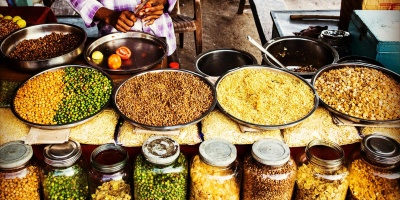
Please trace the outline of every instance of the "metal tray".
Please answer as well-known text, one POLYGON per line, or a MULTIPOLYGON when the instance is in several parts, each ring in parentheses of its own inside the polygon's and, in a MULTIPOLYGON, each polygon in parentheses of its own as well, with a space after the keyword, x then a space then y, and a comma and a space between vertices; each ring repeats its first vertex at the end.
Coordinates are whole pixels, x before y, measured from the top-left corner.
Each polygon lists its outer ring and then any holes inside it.
POLYGON ((113 102, 115 109, 119 115, 129 122, 138 127, 150 130, 161 131, 165 131, 178 130, 191 125, 199 122, 213 110, 216 104, 216 94, 215 89, 213 85, 209 80, 197 73, 192 71, 181 69, 178 70, 174 69, 159 69, 155 70, 151 70, 139 73, 134 75, 130 78, 121 83, 116 89, 113 95, 113 102), (171 126, 153 126, 145 124, 143 124, 131 119, 122 113, 119 108, 117 104, 116 99, 118 93, 120 89, 126 82, 135 77, 141 76, 150 73, 162 73, 164 72, 174 72, 179 73, 190 74, 195 76, 199 78, 206 84, 211 88, 213 95, 213 102, 206 112, 203 115, 196 119, 190 122, 184 124, 180 124, 171 126))
MULTIPOLYGON (((111 94, 108 100, 101 109, 92 115, 77 121, 70 123, 53 125, 49 125, 39 124, 28 121, 20 116, 16 111, 15 108, 14 103, 17 91, 26 83, 30 80, 44 73, 61 69, 68 67, 83 68, 89 68, 93 69, 93 67, 82 65, 66 65, 64 66, 60 66, 49 69, 38 73, 32 76, 20 84, 14 93, 12 99, 11 106, 11 110, 16 117, 24 123, 30 126, 42 129, 64 129, 71 128, 84 123, 95 117, 95 116, 99 114, 110 105, 111 99, 111 94)), ((111 78, 108 74, 101 70, 97 69, 94 69, 99 71, 110 80, 111 84, 112 88, 113 87, 113 83, 111 78)))
POLYGON ((1 53, 9 64, 9 66, 23 72, 36 72, 50 68, 56 66, 70 63, 78 58, 82 54, 87 37, 86 32, 81 28, 77 26, 69 24, 57 23, 50 23, 48 24, 43 24, 30 26, 16 31, 8 35, 1 43, 0 47, 1 53), (63 55, 56 57, 41 60, 25 61, 13 59, 8 56, 16 47, 19 43, 18 41, 33 39, 37 39, 43 37, 52 33, 52 32, 66 34, 72 33, 73 34, 79 35, 80 39, 79 44, 76 48, 69 52, 63 55))
MULTIPOLYGON (((289 123, 277 125, 270 125, 256 124, 249 122, 245 121, 234 116, 225 110, 223 106, 221 106, 217 98, 217 104, 221 111, 233 120, 240 124, 244 125, 245 126, 257 129, 268 130, 272 130, 288 128, 296 125, 302 121, 307 118, 317 109, 318 105, 318 98, 315 90, 311 85, 310 83, 305 80, 305 79, 298 75, 283 69, 271 66, 257 65, 247 65, 249 66, 245 66, 231 70, 219 77, 215 84, 215 88, 218 88, 219 83, 226 77, 231 74, 241 70, 250 69, 258 69, 267 70, 272 72, 286 74, 291 76, 296 79, 298 79, 308 85, 310 89, 311 89, 314 96, 314 106, 308 114, 304 116, 300 119, 289 123)), ((287 97, 290 98, 290 96, 287 97)))
POLYGON ((99 68, 111 74, 131 74, 150 69, 160 64, 167 55, 167 45, 165 41, 159 38, 147 33, 135 31, 130 31, 125 33, 114 33, 103 36, 91 43, 85 50, 84 57, 87 63, 94 67, 99 68), (107 61, 108 57, 116 51, 120 46, 127 46, 131 50, 132 56, 126 60, 122 60, 122 66, 118 69, 109 69, 107 61), (94 51, 100 51, 104 55, 102 62, 98 64, 92 61, 91 56, 94 51))
MULTIPOLYGON (((370 64, 356 63, 350 64, 352 63, 342 63, 340 64, 334 64, 328 65, 318 70, 311 80, 311 84, 315 87, 315 82, 321 74, 327 71, 335 69, 340 69, 345 67, 349 67, 356 68, 363 67, 375 69, 380 71, 389 75, 393 78, 398 82, 400 82, 400 75, 392 71, 382 67, 370 64)), ((399 119, 389 120, 369 120, 355 117, 341 112, 335 109, 327 104, 321 99, 320 100, 321 104, 331 112, 342 118, 349 120, 353 122, 365 124, 383 124, 400 123, 400 117, 399 119)))

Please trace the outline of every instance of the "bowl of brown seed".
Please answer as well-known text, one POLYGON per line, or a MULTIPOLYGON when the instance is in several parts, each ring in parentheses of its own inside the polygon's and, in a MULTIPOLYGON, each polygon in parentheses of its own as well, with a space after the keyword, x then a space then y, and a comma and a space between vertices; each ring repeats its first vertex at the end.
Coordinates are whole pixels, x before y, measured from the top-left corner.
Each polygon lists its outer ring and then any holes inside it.
POLYGON ((205 78, 198 73, 186 70, 166 69, 159 69, 142 72, 134 75, 120 84, 115 91, 113 95, 113 102, 117 112, 126 120, 138 127, 150 130, 163 131, 178 130, 185 127, 199 122, 214 109, 216 104, 215 89, 210 81, 205 78))
POLYGON ((87 37, 86 32, 80 27, 71 24, 55 23, 49 23, 30 26, 13 32, 3 39, 0 45, 0 50, 9 66, 16 70, 24 72, 37 72, 56 66, 70 63, 78 58, 82 54, 87 37))

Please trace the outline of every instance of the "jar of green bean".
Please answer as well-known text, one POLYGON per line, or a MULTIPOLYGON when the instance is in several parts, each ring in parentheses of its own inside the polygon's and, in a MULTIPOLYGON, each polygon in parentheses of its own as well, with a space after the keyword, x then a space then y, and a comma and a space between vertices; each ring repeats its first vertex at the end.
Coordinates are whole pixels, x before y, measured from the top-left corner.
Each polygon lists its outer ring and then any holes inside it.
POLYGON ((44 197, 45 200, 62 199, 84 200, 88 198, 89 191, 88 186, 88 174, 87 176, 88 169, 82 157, 82 152, 80 143, 70 140, 61 144, 52 144, 45 147, 43 152, 45 165, 40 173, 44 197))
POLYGON ((23 143, 23 141, 13 141, 4 144, 0 146, 0 199, 14 200, 27 199, 36 200, 40 200, 40 188, 39 169, 38 165, 34 162, 32 157, 33 153, 32 147, 23 143))
POLYGON ((89 173, 89 186, 92 199, 108 199, 131 200, 131 173, 129 165, 127 165, 129 158, 128 154, 125 148, 121 146, 113 144, 105 144, 96 148, 92 153, 90 158, 91 166, 89 173))
POLYGON ((133 177, 134 187, 134 199, 139 200, 151 200, 155 199, 172 200, 186 200, 187 196, 188 163, 186 157, 181 153, 179 144, 174 140, 168 137, 162 136, 154 136, 146 140, 142 146, 142 153, 137 156, 134 163, 134 173, 133 177))

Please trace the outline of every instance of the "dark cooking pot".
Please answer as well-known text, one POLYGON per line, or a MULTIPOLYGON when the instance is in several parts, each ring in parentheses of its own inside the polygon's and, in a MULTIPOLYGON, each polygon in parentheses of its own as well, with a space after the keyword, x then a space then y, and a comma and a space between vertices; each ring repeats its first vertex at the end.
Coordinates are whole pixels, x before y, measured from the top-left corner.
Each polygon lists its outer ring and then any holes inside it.
POLYGON ((253 65, 258 63, 255 57, 249 53, 241 50, 233 49, 214 49, 216 50, 211 50, 198 55, 196 58, 195 65, 194 67, 197 72, 204 76, 213 76, 217 77, 232 69, 246 65, 253 65))
MULTIPOLYGON (((286 36, 284 37, 275 38, 264 45, 265 49, 270 53, 280 62, 288 68, 291 69, 297 68, 301 66, 311 66, 317 69, 322 68, 323 66, 337 62, 339 58, 337 51, 333 47, 326 43, 316 39, 302 36, 286 36)), ((264 54, 263 58, 269 65, 279 66, 264 54)), ((297 74, 303 76, 312 76, 316 72, 294 72, 297 74)))

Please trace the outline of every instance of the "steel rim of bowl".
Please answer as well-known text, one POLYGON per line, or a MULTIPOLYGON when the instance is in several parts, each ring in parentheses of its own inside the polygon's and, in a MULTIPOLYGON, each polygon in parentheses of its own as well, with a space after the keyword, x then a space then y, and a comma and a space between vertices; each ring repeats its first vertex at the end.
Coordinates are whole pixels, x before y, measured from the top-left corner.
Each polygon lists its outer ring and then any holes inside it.
POLYGON ((111 102, 111 100, 112 94, 102 108, 92 115, 82 119, 75 122, 72 122, 60 125, 47 125, 30 122, 24 119, 15 111, 14 102, 15 97, 18 90, 31 79, 40 75, 44 73, 68 67, 87 68, 97 70, 99 71, 110 80, 112 89, 112 91, 114 87, 113 82, 110 76, 105 72, 101 70, 94 68, 90 66, 82 65, 66 65, 62 66, 59 66, 48 69, 40 72, 32 76, 20 84, 16 90, 15 91, 12 97, 12 101, 10 105, 12 113, 20 120, 26 124, 33 127, 44 129, 54 130, 59 129, 65 129, 74 127, 82 124, 90 120, 99 114, 109 106, 111 102))
POLYGON ((316 91, 312 85, 310 83, 300 76, 291 72, 285 70, 281 68, 278 68, 274 66, 258 65, 248 65, 238 68, 236 68, 227 72, 219 77, 215 84, 215 88, 217 88, 219 83, 228 75, 235 72, 239 70, 252 69, 266 69, 274 71, 277 71, 281 73, 287 73, 299 79, 305 83, 307 84, 307 85, 311 90, 314 96, 314 106, 307 115, 303 116, 302 118, 290 123, 278 125, 263 125, 247 122, 236 117, 227 112, 219 103, 217 98, 217 105, 220 110, 230 118, 237 122, 238 123, 248 127, 265 130, 272 130, 288 128, 294 126, 298 124, 313 114, 317 108, 319 103, 319 100, 316 91))
MULTIPOLYGON (((207 77, 212 76, 207 74, 206 74, 199 69, 199 61, 203 60, 201 59, 203 58, 210 54, 221 52, 232 52, 236 53, 241 54, 247 57, 254 62, 251 64, 256 65, 257 63, 257 59, 251 54, 245 51, 233 48, 228 48, 226 49, 216 49, 205 52, 202 53, 197 56, 196 57, 194 65, 196 72, 203 76, 207 77)), ((248 64, 246 65, 251 65, 249 64, 248 64)))
POLYGON ((115 33, 111 33, 103 36, 99 38, 94 41, 88 46, 86 48, 84 52, 84 59, 87 63, 93 67, 102 69, 108 73, 113 74, 130 74, 147 70, 152 68, 163 61, 163 59, 167 56, 168 52, 167 51, 168 47, 166 42, 157 37, 147 33, 138 31, 127 31, 129 32, 121 33, 119 32, 115 33), (152 40, 159 44, 159 45, 163 47, 164 51, 164 53, 162 57, 155 61, 149 64, 137 69, 123 70, 125 71, 118 70, 104 69, 94 64, 87 58, 90 58, 91 52, 97 47, 105 43, 109 42, 108 38, 114 39, 135 38, 140 38, 145 39, 152 40))
POLYGON ((153 69, 155 70, 150 70, 142 72, 140 72, 127 79, 120 84, 114 91, 112 95, 112 102, 115 109, 120 116, 125 120, 138 127, 145 129, 157 131, 169 131, 178 130, 191 125, 199 122, 212 111, 215 107, 217 103, 216 94, 215 88, 214 88, 212 83, 209 80, 197 73, 189 70, 181 69, 153 69), (209 108, 203 115, 196 119, 188 123, 169 126, 153 126, 137 122, 131 119, 121 112, 117 104, 116 99, 118 92, 123 85, 128 81, 133 78, 149 73, 161 73, 164 72, 174 72, 190 74, 194 75, 198 77, 208 85, 212 91, 213 95, 213 101, 210 107, 209 108))
MULTIPOLYGON (((339 55, 337 51, 332 46, 325 42, 320 40, 309 37, 303 36, 282 36, 284 37, 275 38, 266 43, 263 47, 268 51, 268 47, 269 47, 276 43, 284 41, 295 40, 311 41, 318 44, 322 44, 322 45, 330 50, 331 53, 332 51, 333 61, 329 64, 337 63, 337 62, 339 59, 339 55)), ((289 71, 296 74, 297 74, 301 76, 311 76, 315 74, 315 72, 295 72, 289 71)), ((265 54, 262 55, 263 58, 269 65, 276 66, 277 68, 281 68, 280 67, 276 65, 269 60, 265 54)), ((322 65, 321 68, 323 67, 322 65)))
MULTIPOLYGON (((28 72, 33 72, 48 69, 54 66, 68 64, 62 62, 65 62, 65 57, 71 56, 71 59, 67 62, 71 62, 77 59, 82 53, 87 39, 87 35, 86 31, 82 28, 78 26, 72 24, 62 23, 49 23, 45 24, 39 24, 26 27, 15 31, 11 33, 1 41, 0 46, 0 52, 7 60, 13 64, 16 64, 17 69, 21 71, 28 72), (4 44, 8 42, 12 38, 19 34, 26 32, 31 29, 35 30, 38 29, 39 31, 43 29, 50 32, 61 32, 59 31, 50 31, 47 27, 63 27, 72 28, 76 30, 82 34, 81 43, 75 48, 69 52, 62 55, 50 58, 39 60, 22 61, 20 60, 14 59, 8 56, 10 52, 3 51, 4 47, 4 44), (29 65, 34 65, 33 68, 25 69, 29 65), (47 66, 44 68, 39 66, 47 66)), ((11 43, 15 43, 15 41, 10 41, 11 43)), ((44 37, 46 34, 40 37, 44 37)))
MULTIPOLYGON (((389 75, 393 78, 399 82, 400 82, 400 75, 390 70, 380 66, 370 64, 362 63, 336 63, 325 66, 317 71, 313 76, 311 80, 311 84, 315 89, 315 82, 316 80, 323 72, 335 69, 338 69, 346 67, 355 67, 353 68, 362 67, 376 69, 385 73, 389 75)), ((356 123, 370 124, 374 125, 375 124, 386 124, 399 123, 400 121, 400 117, 399 119, 389 120, 369 120, 356 117, 348 115, 344 113, 338 111, 324 102, 324 101, 318 97, 318 99, 320 99, 320 103, 326 108, 338 116, 356 123)))

